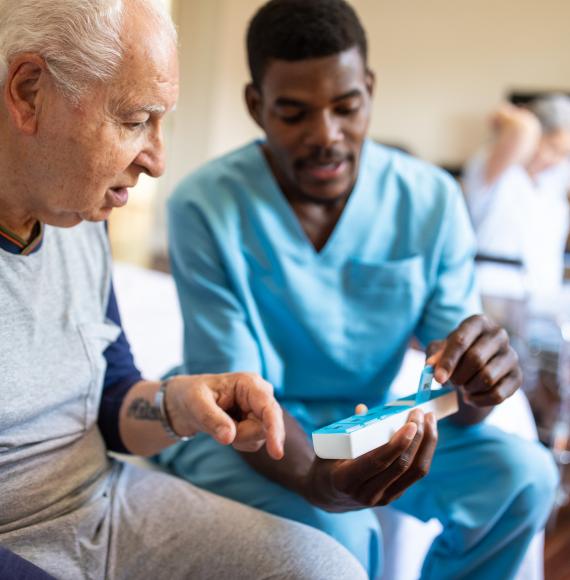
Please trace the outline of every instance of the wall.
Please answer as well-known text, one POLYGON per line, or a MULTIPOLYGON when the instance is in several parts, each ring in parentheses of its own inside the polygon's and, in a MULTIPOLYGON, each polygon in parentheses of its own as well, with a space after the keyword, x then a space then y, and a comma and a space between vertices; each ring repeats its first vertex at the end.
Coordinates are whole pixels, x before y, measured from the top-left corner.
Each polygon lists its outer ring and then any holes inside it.
MULTIPOLYGON (((486 136, 485 117, 510 88, 570 88, 570 2, 563 0, 470 0, 352 0, 366 27, 370 44, 370 64, 377 74, 377 87, 371 133, 377 139, 404 143, 419 155, 434 162, 461 163, 486 136)), ((179 0, 174 13, 180 24, 184 84, 176 123, 182 130, 176 130, 173 174, 178 177, 203 160, 227 151, 258 134, 243 107, 242 90, 247 78, 244 43, 247 21, 262 2, 257 0, 179 0)))
MULTIPOLYGON (((460 164, 487 138, 486 117, 506 92, 512 88, 531 89, 570 88, 570 0, 416 0, 352 0, 367 30, 370 47, 370 64, 378 76, 370 135, 380 140, 401 143, 423 158, 437 163, 460 164)), ((260 134, 245 112, 242 93, 248 79, 244 43, 246 25, 263 0, 171 0, 172 11, 179 30, 181 75, 181 92, 177 111, 170 116, 166 129, 167 172, 160 180, 144 183, 133 195, 127 208, 112 217, 111 232, 116 257, 149 265, 151 254, 164 254, 166 242, 164 215, 165 199, 177 182, 186 174, 208 160, 246 142, 260 134)))
POLYGON ((489 112, 510 88, 570 88, 570 2, 563 0, 546 0, 539 2, 528 0, 488 0, 464 1, 442 0, 388 1, 361 0, 354 3, 367 25, 372 47, 371 63, 378 73, 378 89, 372 131, 377 137, 405 141, 421 156, 434 161, 461 163, 486 136, 485 120, 489 112))

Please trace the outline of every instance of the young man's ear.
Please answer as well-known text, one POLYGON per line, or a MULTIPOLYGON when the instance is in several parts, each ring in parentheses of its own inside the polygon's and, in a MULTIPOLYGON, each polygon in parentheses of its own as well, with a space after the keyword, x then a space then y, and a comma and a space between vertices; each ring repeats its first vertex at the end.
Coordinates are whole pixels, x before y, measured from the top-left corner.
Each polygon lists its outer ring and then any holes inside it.
POLYGON ((375 84, 376 80, 375 74, 371 69, 367 68, 366 70, 365 77, 365 81, 367 90, 371 98, 372 96, 373 98, 375 88, 375 84))
POLYGON ((245 88, 244 95, 246 103, 250 116, 261 129, 264 129, 261 112, 262 104, 262 98, 259 89, 252 83, 248 83, 245 88))
POLYGON ((15 127, 26 135, 33 135, 37 130, 37 124, 40 105, 40 89, 47 73, 45 61, 38 54, 22 54, 15 57, 10 64, 3 91, 3 96, 8 113, 15 127))

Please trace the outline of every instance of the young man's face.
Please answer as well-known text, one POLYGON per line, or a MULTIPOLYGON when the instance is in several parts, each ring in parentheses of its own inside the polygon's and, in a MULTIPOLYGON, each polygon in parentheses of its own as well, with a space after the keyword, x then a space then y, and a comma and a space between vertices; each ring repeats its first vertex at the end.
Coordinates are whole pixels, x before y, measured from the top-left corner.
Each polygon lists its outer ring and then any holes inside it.
POLYGON ((355 47, 332 56, 298 61, 272 60, 264 73, 260 91, 250 86, 247 91, 247 99, 251 114, 265 132, 267 140, 265 150, 276 179, 287 196, 300 197, 322 203, 333 202, 349 194, 357 179, 361 150, 369 125, 373 81, 373 76, 366 68, 359 50, 355 47))

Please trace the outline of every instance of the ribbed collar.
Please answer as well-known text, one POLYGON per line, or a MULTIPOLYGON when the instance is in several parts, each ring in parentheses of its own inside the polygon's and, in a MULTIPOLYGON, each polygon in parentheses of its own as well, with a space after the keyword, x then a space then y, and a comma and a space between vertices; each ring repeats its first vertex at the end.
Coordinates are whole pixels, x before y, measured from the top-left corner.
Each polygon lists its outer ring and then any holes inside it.
POLYGON ((43 224, 37 222, 34 228, 31 240, 27 242, 6 228, 0 225, 0 249, 1 249, 13 254, 25 255, 29 255, 39 250, 43 240, 44 229, 43 224))

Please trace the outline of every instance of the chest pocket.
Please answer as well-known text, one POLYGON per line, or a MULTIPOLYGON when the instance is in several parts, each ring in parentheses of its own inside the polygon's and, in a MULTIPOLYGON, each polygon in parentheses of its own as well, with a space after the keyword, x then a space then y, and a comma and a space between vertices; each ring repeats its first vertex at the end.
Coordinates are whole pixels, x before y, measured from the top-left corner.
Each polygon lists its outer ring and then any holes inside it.
POLYGON ((346 352, 350 354, 351 363, 372 372, 397 357, 405 347, 421 315, 427 296, 427 287, 422 256, 417 255, 402 259, 375 263, 352 260, 345 269, 344 292, 346 352))
POLYGON ((348 264, 347 283, 349 293, 358 296, 377 296, 381 294, 392 294, 396 292, 403 292, 407 294, 411 294, 425 291, 425 283, 423 269, 423 258, 419 255, 402 259, 375 263, 353 260, 348 264))
POLYGON ((92 425, 96 418, 101 394, 101 386, 104 380, 106 369, 106 361, 103 353, 118 337, 120 333, 119 327, 111 322, 91 322, 79 324, 78 328, 82 343, 89 362, 91 379, 88 392, 85 401, 85 423, 88 429, 90 425, 92 425))

